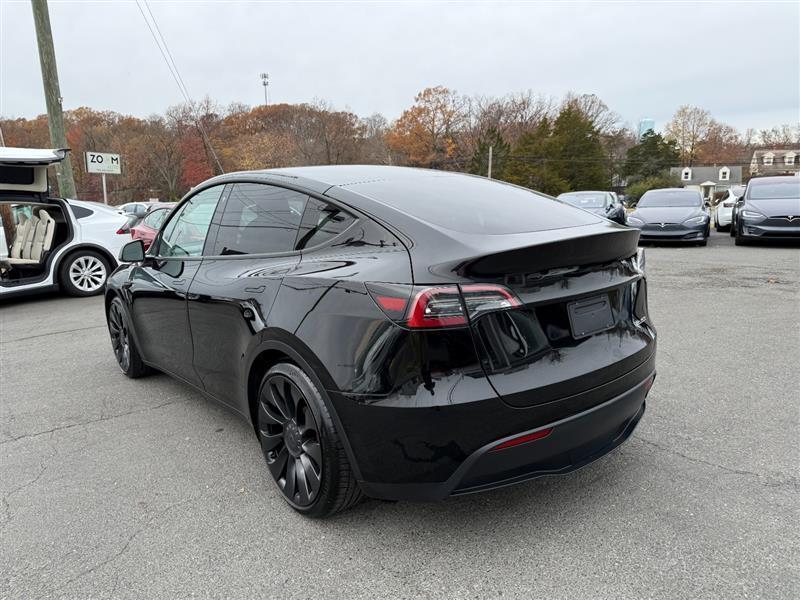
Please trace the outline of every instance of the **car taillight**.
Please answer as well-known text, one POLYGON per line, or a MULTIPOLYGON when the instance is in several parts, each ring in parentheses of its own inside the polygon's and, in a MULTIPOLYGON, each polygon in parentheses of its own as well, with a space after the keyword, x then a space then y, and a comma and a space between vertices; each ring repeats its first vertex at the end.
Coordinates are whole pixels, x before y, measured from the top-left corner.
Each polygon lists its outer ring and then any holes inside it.
POLYGON ((733 203, 731 202, 723 202, 723 207, 728 208, 729 208, 733 207, 733 203))
POLYGON ((127 231, 125 231, 121 226, 116 232, 116 234, 125 234, 129 232, 127 231))
POLYGON ((382 284, 367 284, 368 290, 380 308, 389 318, 410 328, 437 328, 466 326, 469 319, 473 319, 484 313, 519 306, 520 302, 509 290, 502 286, 490 284, 474 284, 426 287, 382 284))

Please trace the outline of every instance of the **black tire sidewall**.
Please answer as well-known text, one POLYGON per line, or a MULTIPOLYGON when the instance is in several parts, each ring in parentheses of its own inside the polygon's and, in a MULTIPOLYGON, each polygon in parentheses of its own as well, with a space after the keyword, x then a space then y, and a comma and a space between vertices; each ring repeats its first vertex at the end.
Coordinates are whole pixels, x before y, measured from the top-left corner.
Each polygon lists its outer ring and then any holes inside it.
POLYGON ((106 284, 111 274, 111 267, 108 260, 101 253, 91 250, 82 250, 72 252, 61 260, 58 269, 58 277, 60 286, 63 292, 69 295, 79 297, 86 297, 95 296, 101 294, 105 289, 106 284), (101 261, 106 271, 106 278, 103 284, 96 291, 90 292, 86 292, 76 287, 72 282, 69 276, 69 270, 71 265, 78 259, 86 256, 90 256, 101 261))
MULTIPOLYGON (((340 446, 337 442, 338 435, 322 392, 308 374, 299 366, 289 363, 279 363, 268 370, 264 376, 259 387, 258 398, 259 403, 264 386, 273 375, 281 375, 289 379, 300 389, 315 419, 322 449, 322 479, 320 492, 309 506, 298 506, 285 496, 275 483, 282 498, 297 511, 311 517, 327 516, 334 502, 341 474, 338 467, 340 463, 340 446)), ((257 431, 261 430, 261 409, 259 405, 257 413, 258 417, 257 431)), ((273 476, 268 472, 269 477, 274 480, 273 476)))
POLYGON ((109 306, 109 311, 112 304, 118 306, 119 311, 127 329, 128 333, 129 358, 127 370, 122 368, 118 361, 117 364, 120 369, 127 377, 136 378, 148 373, 148 369, 142 361, 131 332, 131 325, 128 313, 124 303, 117 295, 112 300, 109 306))

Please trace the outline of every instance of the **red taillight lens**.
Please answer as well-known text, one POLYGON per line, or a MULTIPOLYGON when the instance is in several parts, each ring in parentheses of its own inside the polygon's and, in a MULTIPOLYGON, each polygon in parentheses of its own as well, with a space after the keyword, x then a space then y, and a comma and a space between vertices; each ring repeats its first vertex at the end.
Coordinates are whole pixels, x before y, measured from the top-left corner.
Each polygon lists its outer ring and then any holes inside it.
POLYGON ((116 232, 116 234, 125 234, 129 232, 127 230, 126 232, 123 228, 119 228, 116 232))
POLYGON ((418 287, 390 284, 370 284, 366 287, 382 311, 390 318, 411 328, 437 328, 466 326, 469 319, 473 319, 486 312, 511 308, 520 305, 520 301, 507 289, 499 285, 485 284, 468 284, 460 286, 418 287))
POLYGON ((733 207, 733 203, 731 202, 723 202, 723 207, 728 208, 729 208, 733 207))
POLYGON ((543 429, 532 433, 519 436, 503 442, 492 448, 490 451, 496 451, 506 449, 537 440, 543 439, 551 434, 554 428, 549 428, 547 429, 543 429))
POLYGON ((406 326, 413 328, 435 328, 467 325, 467 319, 462 306, 458 288, 454 286, 426 288, 419 291, 413 299, 407 317, 406 326))

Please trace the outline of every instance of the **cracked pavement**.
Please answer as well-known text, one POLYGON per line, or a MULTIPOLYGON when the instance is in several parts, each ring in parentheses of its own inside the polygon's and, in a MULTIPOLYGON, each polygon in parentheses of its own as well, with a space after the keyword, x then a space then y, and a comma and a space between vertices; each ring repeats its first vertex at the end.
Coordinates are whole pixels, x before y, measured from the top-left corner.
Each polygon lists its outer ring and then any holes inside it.
POLYGON ((162 375, 131 382, 118 371, 111 352, 100 299, 38 298, 0 303, 0 598, 346 597, 351 598, 788 598, 800 596, 798 400, 800 383, 800 249, 783 247, 734 247, 727 234, 714 234, 708 247, 648 247, 651 311, 659 332, 659 373, 644 418, 632 439, 610 455, 576 473, 434 504, 367 502, 329 521, 306 521, 288 509, 272 486, 250 427, 188 387, 162 375))

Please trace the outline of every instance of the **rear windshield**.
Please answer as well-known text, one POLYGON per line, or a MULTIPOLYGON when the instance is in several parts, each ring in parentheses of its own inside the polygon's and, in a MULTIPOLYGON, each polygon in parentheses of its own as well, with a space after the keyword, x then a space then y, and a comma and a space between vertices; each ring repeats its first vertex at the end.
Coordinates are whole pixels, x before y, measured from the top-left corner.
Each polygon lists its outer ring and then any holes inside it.
POLYGON ((655 207, 692 207, 701 205, 701 198, 699 193, 691 190, 651 190, 644 194, 637 204, 638 208, 655 207))
POLYGON ((754 199, 800 198, 800 178, 794 177, 783 181, 759 182, 755 180, 750 182, 750 187, 749 198, 754 199))
POLYGON ((350 185, 348 189, 366 196, 402 212, 437 226, 454 231, 473 234, 507 234, 539 231, 598 223, 599 219, 590 213, 579 210, 533 191, 482 178, 463 175, 434 174, 420 177, 389 179, 350 185))
POLYGON ((574 206, 582 208, 601 208, 605 206, 606 199, 606 195, 601 193, 566 193, 558 196, 558 199, 566 202, 574 206))

